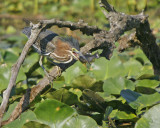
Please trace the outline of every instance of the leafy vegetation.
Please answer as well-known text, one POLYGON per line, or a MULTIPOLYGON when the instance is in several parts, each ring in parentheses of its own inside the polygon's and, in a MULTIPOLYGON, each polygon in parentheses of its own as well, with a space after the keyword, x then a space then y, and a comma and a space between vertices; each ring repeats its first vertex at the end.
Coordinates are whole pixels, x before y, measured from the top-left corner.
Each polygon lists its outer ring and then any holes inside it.
MULTIPOLYGON (((3 126, 5 128, 27 128, 31 127, 44 128, 55 127, 62 128, 92 128, 103 127, 103 128, 116 125, 118 127, 153 128, 159 127, 159 114, 160 84, 158 77, 154 75, 152 65, 140 48, 132 48, 134 49, 129 49, 122 53, 118 53, 116 48, 110 60, 106 60, 103 56, 95 60, 90 66, 77 62, 66 70, 62 75, 53 82, 53 87, 47 94, 43 94, 43 92, 30 104, 29 109, 22 113, 19 118, 7 125, 3 126)), ((39 14, 44 15, 48 18, 56 17, 70 20, 85 19, 86 22, 93 20, 92 25, 100 25, 101 27, 106 26, 104 16, 103 16, 96 0, 83 1, 73 0, 65 1, 67 0, 33 0, 35 1, 14 0, 14 2, 7 0, 2 2, 3 8, 0 8, 1 12, 20 15, 23 14, 30 15, 30 10, 34 9, 34 16, 39 14), (89 7, 91 11, 86 11, 89 7), (92 13, 94 17, 91 16, 92 13)), ((2 101, 2 93, 7 87, 9 80, 12 65, 16 62, 27 39, 21 34, 16 35, 16 27, 11 25, 6 26, 6 18, 0 21, 3 25, 0 26, 0 35, 7 36, 7 38, 3 38, 0 44, 0 104, 2 101)), ((44 74, 38 63, 39 55, 30 49, 29 53, 24 62, 21 68, 17 79, 15 88, 13 88, 10 98, 10 102, 9 107, 3 119, 4 120, 8 119, 20 99, 28 87, 31 88, 39 81, 43 78, 44 74)), ((132 13, 136 13, 145 7, 145 0, 141 1, 129 0, 126 2, 119 0, 119 4, 116 4, 117 1, 113 0, 111 2, 115 7, 124 12, 132 13), (135 8, 133 8, 133 4, 138 6, 135 8)), ((154 0, 151 2, 149 1, 148 6, 151 10, 155 7, 158 8, 159 0, 154 0)), ((51 69, 52 65, 45 58, 44 63, 47 70, 51 69)), ((157 31, 156 27, 160 24, 158 20, 152 25, 153 18, 150 23, 157 31)), ((156 31, 156 36, 159 37, 160 33, 156 31)), ((157 39, 157 43, 159 43, 160 39, 157 39)), ((102 50, 98 50, 99 54, 102 50)))

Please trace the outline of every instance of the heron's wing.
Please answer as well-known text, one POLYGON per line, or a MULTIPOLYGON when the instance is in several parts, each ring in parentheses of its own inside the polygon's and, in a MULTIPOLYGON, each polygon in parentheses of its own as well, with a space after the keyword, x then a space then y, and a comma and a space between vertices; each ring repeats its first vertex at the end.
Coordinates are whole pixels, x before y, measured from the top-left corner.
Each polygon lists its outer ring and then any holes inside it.
POLYGON ((75 48, 79 51, 80 50, 79 45, 79 44, 78 40, 77 40, 71 36, 67 36, 65 37, 61 37, 61 40, 69 44, 70 46, 71 44, 71 47, 75 48))
MULTIPOLYGON (((39 35, 36 42, 34 43, 34 47, 36 50, 37 52, 37 50, 40 51, 41 54, 43 55, 47 54, 46 55, 50 52, 53 52, 51 51, 55 49, 55 47, 53 43, 51 43, 51 42, 54 37, 58 36, 59 35, 49 30, 45 30, 47 31, 42 31, 39 35)), ((26 27, 22 30, 22 34, 23 33, 29 38, 31 34, 31 27, 26 27)))

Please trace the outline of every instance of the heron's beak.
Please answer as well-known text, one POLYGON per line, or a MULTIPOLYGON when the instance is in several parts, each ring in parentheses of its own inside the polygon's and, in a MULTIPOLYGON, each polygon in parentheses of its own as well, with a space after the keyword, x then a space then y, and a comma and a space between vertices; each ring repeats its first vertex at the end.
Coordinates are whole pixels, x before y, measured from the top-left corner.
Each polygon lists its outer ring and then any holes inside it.
POLYGON ((79 51, 75 51, 75 53, 76 53, 80 56, 85 60, 86 60, 86 61, 89 65, 90 63, 86 57, 79 51))

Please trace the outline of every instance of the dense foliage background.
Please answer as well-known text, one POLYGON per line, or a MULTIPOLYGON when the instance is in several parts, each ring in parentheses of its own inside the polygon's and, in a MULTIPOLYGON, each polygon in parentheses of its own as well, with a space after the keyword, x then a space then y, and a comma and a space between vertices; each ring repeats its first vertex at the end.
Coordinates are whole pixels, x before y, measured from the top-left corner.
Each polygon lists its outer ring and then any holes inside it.
MULTIPOLYGON (((86 66, 79 62, 77 62, 62 73, 62 76, 56 79, 53 83, 53 87, 46 95, 43 91, 30 105, 30 107, 27 111, 23 112, 19 118, 11 123, 5 126, 11 128, 46 127, 83 128, 106 127, 115 125, 118 127, 155 128, 159 127, 160 111, 159 101, 160 97, 160 90, 158 77, 154 75, 152 65, 139 47, 127 49, 124 53, 119 53, 116 48, 111 60, 107 60, 103 57, 95 60, 87 70, 86 66)), ((109 29, 109 26, 98 4, 98 0, 26 0, 7 0, 3 1, 0 1, 0 80, 0 104, 2 100, 2 93, 7 87, 9 81, 11 69, 12 66, 17 60, 27 39, 21 32, 21 30, 25 25, 22 20, 24 18, 28 18, 34 21, 38 19, 48 19, 55 18, 63 20, 77 21, 82 19, 92 25, 96 25, 101 28, 105 29, 109 29)), ((7 119, 16 105, 18 104, 19 100, 25 92, 27 88, 32 88, 45 74, 38 64, 39 56, 33 49, 30 49, 29 53, 21 68, 16 82, 16 86, 12 91, 10 98, 10 104, 3 120, 7 119)), ((160 43, 160 0, 109 0, 109 2, 118 10, 130 14, 138 14, 143 8, 149 16, 150 25, 157 39, 157 43, 160 43)), ((53 31, 61 35, 71 35, 77 38, 81 43, 81 45, 88 42, 92 37, 88 37, 80 32, 78 31, 73 32, 66 28, 51 27, 53 31)), ((48 71, 54 66, 46 60, 45 58, 44 63, 48 71)), ((116 42, 116 46, 119 46, 118 42, 116 42)), ((101 53, 101 50, 96 50, 100 53, 101 53)))

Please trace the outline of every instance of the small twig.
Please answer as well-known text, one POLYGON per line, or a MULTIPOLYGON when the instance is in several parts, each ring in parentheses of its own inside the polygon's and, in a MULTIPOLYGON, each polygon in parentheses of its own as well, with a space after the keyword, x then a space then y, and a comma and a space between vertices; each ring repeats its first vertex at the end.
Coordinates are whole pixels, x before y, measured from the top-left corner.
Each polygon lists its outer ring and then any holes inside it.
POLYGON ((108 11, 109 12, 116 12, 116 11, 113 6, 110 5, 107 0, 100 0, 99 3, 100 7, 102 7, 108 11))
POLYGON ((24 47, 20 56, 16 63, 16 64, 13 65, 11 72, 11 77, 7 88, 3 93, 3 98, 0 108, 0 127, 1 125, 2 119, 5 111, 7 107, 10 94, 13 87, 16 83, 16 79, 20 68, 26 56, 28 51, 31 46, 36 40, 38 36, 42 29, 41 27, 40 29, 41 24, 35 24, 37 25, 33 25, 32 33, 29 39, 24 47))
POLYGON ((76 23, 69 21, 64 21, 53 19, 49 20, 44 20, 40 21, 41 23, 46 24, 46 28, 49 28, 53 26, 54 25, 55 25, 61 28, 62 27, 67 27, 71 29, 71 30, 75 30, 80 29, 78 30, 82 31, 83 34, 89 35, 93 35, 94 33, 98 33, 104 30, 99 29, 97 26, 89 26, 87 22, 86 24, 83 20, 79 20, 79 21, 80 22, 76 23))

